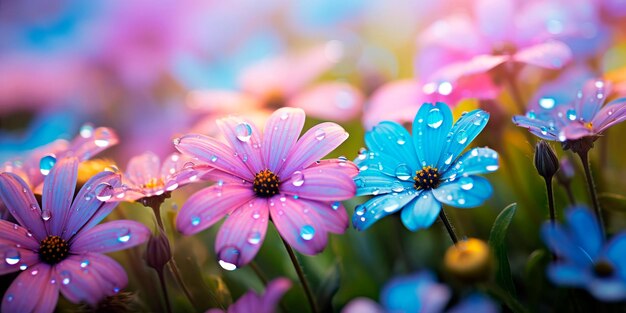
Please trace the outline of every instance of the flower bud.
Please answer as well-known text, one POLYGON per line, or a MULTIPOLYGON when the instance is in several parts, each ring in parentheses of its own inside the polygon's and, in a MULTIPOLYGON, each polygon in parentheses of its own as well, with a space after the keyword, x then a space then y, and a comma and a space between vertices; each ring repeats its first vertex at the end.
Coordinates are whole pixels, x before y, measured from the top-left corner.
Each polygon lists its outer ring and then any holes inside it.
POLYGON ((534 161, 535 166, 539 174, 546 179, 550 179, 556 174, 559 169, 559 161, 553 148, 545 141, 541 140, 537 144, 535 148, 534 161))
POLYGON ((459 242, 455 245, 451 246, 446 252, 444 258, 444 265, 448 272, 458 279, 465 282, 470 283, 487 280, 490 275, 493 263, 491 258, 489 246, 482 240, 474 238, 470 238, 459 242))
POLYGON ((164 232, 159 229, 157 234, 151 236, 148 242, 145 254, 145 258, 147 265, 153 268, 158 272, 162 271, 165 265, 169 262, 172 257, 169 241, 167 237, 164 232))

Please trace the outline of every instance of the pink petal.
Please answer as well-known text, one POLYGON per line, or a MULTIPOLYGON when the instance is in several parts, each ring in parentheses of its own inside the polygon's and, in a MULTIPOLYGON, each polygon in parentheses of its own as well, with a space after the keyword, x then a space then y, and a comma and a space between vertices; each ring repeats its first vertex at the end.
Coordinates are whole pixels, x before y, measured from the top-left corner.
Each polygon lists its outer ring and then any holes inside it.
POLYGON ((267 121, 264 131, 262 150, 263 158, 268 169, 275 173, 279 173, 283 166, 284 162, 292 148, 296 143, 301 132, 306 118, 304 111, 302 109, 290 108, 281 108, 274 112, 267 121))
POLYGON ((35 239, 40 240, 44 239, 47 235, 47 233, 41 217, 41 210, 36 199, 30 190, 29 186, 20 178, 16 175, 12 173, 0 173, 0 196, 14 218, 24 227, 34 235, 35 239))
POLYGON ((312 255, 319 253, 324 249, 327 243, 328 235, 320 216, 315 210, 310 210, 302 201, 281 195, 273 197, 269 200, 271 217, 274 224, 282 238, 288 242, 293 248, 302 253, 312 255))
POLYGON ((209 227, 218 221, 227 214, 253 199, 255 197, 251 184, 242 184, 228 183, 221 186, 217 184, 199 191, 193 195, 184 203, 179 212, 176 219, 177 230, 186 235, 194 234, 209 227))
POLYGON ((30 266, 40 262, 38 253, 39 243, 29 234, 27 230, 17 225, 0 219, 0 255, 2 258, 0 264, 0 274, 4 274, 20 270, 20 267, 25 265, 30 266))
POLYGON ((42 199, 42 213, 41 217, 43 218, 47 215, 47 220, 44 219, 44 224, 48 230, 48 234, 55 235, 61 235, 68 219, 76 185, 78 170, 78 160, 74 157, 59 159, 45 179, 43 188, 42 199))
POLYGON ((567 126, 563 129, 559 135, 559 137, 565 136, 563 137, 567 139, 568 140, 576 140, 581 138, 584 137, 593 135, 593 134, 592 130, 587 128, 584 125, 576 123, 575 124, 571 124, 567 126))
MULTIPOLYGON (((89 267, 91 261, 85 262, 88 259, 83 255, 72 255, 55 266, 56 277, 60 280, 60 291, 66 299, 73 303, 85 302, 95 306, 105 295, 101 282, 102 278, 101 274, 89 267)), ((104 274, 109 276, 109 273, 104 274)))
POLYGON ((240 158, 233 157, 235 152, 232 148, 210 137, 197 134, 189 134, 175 140, 175 147, 182 153, 197 158, 202 161, 219 170, 252 182, 254 179, 254 173, 250 172, 240 158))
MULTIPOLYGON (((3 220, 0 220, 0 234, 3 234, 0 237, 0 243, 9 245, 13 244, 17 244, 23 248, 28 249, 35 250, 39 250, 39 243, 37 239, 33 238, 25 228, 11 222, 3 220)), ((2 247, 3 249, 7 247, 2 247)))
POLYGON ((559 41, 550 41, 543 43, 534 45, 519 51, 513 56, 513 59, 518 62, 525 63, 549 69, 560 69, 572 59, 572 53, 569 47, 565 44, 559 41))
POLYGON ((140 186, 144 185, 154 179, 158 180, 161 178, 160 169, 161 164, 158 156, 149 151, 131 158, 126 169, 125 177, 130 180, 133 185, 140 186))
POLYGON ((599 111, 592 120, 593 128, 598 134, 603 132, 610 127, 618 123, 620 123, 626 120, 626 98, 622 98, 611 102, 608 104, 599 111))
POLYGON ((35 192, 39 191, 39 195, 42 188, 42 184, 45 177, 40 170, 40 162, 41 158, 47 155, 53 155, 58 158, 69 148, 69 142, 62 139, 60 139, 34 150, 24 161, 22 167, 26 173, 26 177, 22 177, 35 192))
POLYGON ((99 127, 89 132, 83 132, 73 139, 67 152, 67 153, 62 156, 74 156, 80 161, 84 161, 90 159, 104 150, 116 145, 119 141, 116 133, 113 129, 105 127, 99 127))
MULTIPOLYGON (((94 282, 88 283, 79 281, 80 278, 75 279, 70 276, 70 282, 65 286, 61 286, 61 290, 66 297, 81 297, 83 291, 79 290, 79 286, 72 286, 72 283, 85 283, 85 288, 92 288, 83 292, 90 293, 93 299, 100 300, 105 297, 114 295, 127 285, 128 278, 123 267, 113 259, 105 255, 97 253, 88 253, 79 255, 73 255, 58 265, 60 265, 66 261, 71 261, 69 266, 82 271, 94 282), (75 266, 76 262, 79 262, 79 267, 75 266)), ((62 269, 57 268, 57 272, 61 273, 62 269)), ((59 277, 62 284, 64 277, 59 277)))
POLYGON ((512 37, 513 27, 514 14, 516 9, 514 0, 479 0, 474 2, 474 13, 476 22, 481 34, 487 38, 492 43, 504 42, 508 40, 512 37))
POLYGON ((332 168, 336 169, 340 169, 344 173, 353 178, 359 174, 359 170, 357 166, 353 162, 342 159, 327 159, 321 160, 316 162, 307 168, 309 169, 332 168))
POLYGON ((151 233, 147 227, 138 222, 127 220, 116 220, 98 225, 86 231, 81 231, 74 237, 70 243, 70 253, 77 254, 93 252, 104 253, 126 249, 144 243, 149 237, 151 233))
POLYGON ((437 46, 446 49, 461 51, 468 55, 475 54, 484 53, 490 50, 487 44, 482 37, 471 18, 465 15, 453 15, 434 23, 421 33, 419 40, 421 46, 437 46))
POLYGON ((366 129, 370 129, 381 121, 394 121, 400 123, 404 123, 411 122, 417 112, 419 107, 425 100, 425 96, 420 85, 417 81, 411 79, 394 81, 386 84, 376 90, 369 100, 369 104, 364 112, 363 119, 366 129))
POLYGON ((340 82, 327 83, 319 84, 295 96, 288 103, 289 106, 298 107, 303 109, 311 116, 321 119, 337 121, 348 121, 354 118, 361 112, 364 99, 360 91, 348 83, 340 82))
POLYGON ((341 168, 333 166, 317 166, 319 167, 309 168, 294 172, 292 175, 282 182, 280 187, 281 191, 289 195, 296 195, 302 198, 321 201, 338 201, 350 199, 356 194, 356 187, 354 182, 349 174, 341 168))
POLYGON ((214 114, 235 113, 239 113, 256 108, 261 107, 261 104, 258 98, 245 93, 226 90, 199 90, 188 93, 186 104, 191 109, 214 114))
POLYGON ((342 313, 385 313, 385 310, 376 302, 370 299, 362 297, 360 297, 351 301, 346 305, 342 311, 342 313))
POLYGON ((236 157, 240 159, 250 171, 250 172, 255 174, 266 168, 261 155, 262 135, 261 133, 252 122, 242 118, 231 116, 217 120, 217 124, 225 138, 237 154, 236 157))
POLYGON ((303 169, 325 156, 336 148, 347 139, 349 135, 342 127, 334 123, 326 122, 317 125, 308 130, 298 141, 289 154, 283 168, 277 175, 280 177, 290 175, 295 171, 303 169))
POLYGON ((324 227, 328 231, 337 234, 343 234, 349 225, 349 218, 344 206, 339 201, 329 202, 325 202, 302 199, 299 199, 301 203, 311 209, 315 210, 320 217, 324 227))
POLYGON ((226 218, 218 233, 215 246, 215 250, 220 263, 225 262, 240 267, 250 262, 254 258, 262 244, 266 233, 269 215, 267 199, 256 198, 236 209, 226 218))
POLYGON ((264 312, 268 313, 275 312, 277 306, 284 294, 291 288, 292 284, 288 279, 284 278, 278 278, 268 283, 268 284, 264 293, 261 298, 262 301, 261 306, 264 312))
POLYGON ((191 157, 177 153, 172 153, 163 160, 160 171, 160 177, 164 179, 170 177, 177 172, 183 169, 186 165, 189 166, 193 164, 193 160, 191 157))
POLYGON ((2 312, 31 312, 52 313, 56 306, 58 298, 59 288, 59 284, 53 275, 53 270, 49 264, 39 263, 24 271, 14 280, 4 295, 2 303, 2 312))
MULTIPOLYGON (((475 75, 482 74, 505 62, 509 59, 510 56, 482 54, 483 55, 478 55, 469 60, 452 63, 442 68, 428 77, 428 83, 442 84, 443 82, 454 83, 464 77, 475 75)), ((441 91, 441 86, 439 86, 439 93, 446 94, 441 91)))

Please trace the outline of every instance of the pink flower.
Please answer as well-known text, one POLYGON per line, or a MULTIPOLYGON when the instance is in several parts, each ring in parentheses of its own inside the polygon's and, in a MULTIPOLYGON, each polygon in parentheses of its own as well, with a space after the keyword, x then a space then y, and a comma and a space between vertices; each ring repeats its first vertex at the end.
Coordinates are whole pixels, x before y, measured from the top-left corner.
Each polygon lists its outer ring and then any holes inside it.
POLYGON ((0 220, 0 252, 5 258, 0 265, 0 274, 22 271, 13 282, 4 295, 2 302, 2 312, 53 312, 60 292, 72 303, 85 302, 93 305, 103 298, 115 294, 127 284, 127 277, 123 268, 114 260, 103 253, 121 250, 141 244, 149 238, 150 230, 136 221, 119 220, 96 225, 113 210, 116 204, 102 202, 101 191, 120 185, 119 176, 111 172, 103 172, 91 178, 73 199, 78 171, 78 158, 72 157, 59 160, 44 180, 41 209, 29 187, 20 177, 12 173, 0 173, 0 197, 10 209, 18 224, 0 220))
MULTIPOLYGON (((246 313, 250 312, 265 313, 272 313, 276 311, 276 307, 281 298, 288 290, 291 286, 291 282, 285 278, 278 278, 268 283, 265 294, 259 295, 253 291, 249 291, 240 298, 228 308, 227 313, 246 313)), ((225 311, 218 309, 210 309, 205 313, 220 313, 225 311)))
POLYGON ((273 113, 268 120, 263 133, 246 120, 231 116, 217 121, 228 144, 203 135, 189 134, 175 140, 176 148, 182 153, 196 158, 214 168, 210 174, 217 183, 196 193, 182 206, 176 220, 177 229, 185 235, 194 234, 209 227, 224 217, 228 215, 218 234, 215 248, 221 267, 232 270, 251 261, 258 251, 265 236, 270 217, 282 237, 297 250, 306 254, 320 253, 326 246, 329 233, 343 233, 349 224, 347 214, 340 201, 353 197, 356 189, 352 179, 358 172, 356 166, 344 158, 319 161, 349 137, 340 125, 328 122, 313 126, 298 140, 306 116, 302 109, 282 108, 273 113))

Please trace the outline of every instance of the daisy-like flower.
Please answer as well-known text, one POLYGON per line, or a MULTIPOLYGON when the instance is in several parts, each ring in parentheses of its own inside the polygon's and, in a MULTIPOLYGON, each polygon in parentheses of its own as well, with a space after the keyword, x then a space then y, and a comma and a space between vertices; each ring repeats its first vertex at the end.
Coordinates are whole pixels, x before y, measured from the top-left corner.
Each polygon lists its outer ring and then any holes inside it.
POLYGON ((568 212, 566 216, 568 228, 559 224, 553 225, 545 223, 542 228, 542 238, 551 251, 558 256, 557 260, 548 267, 547 274, 553 283, 562 286, 586 288, 595 298, 604 301, 620 301, 626 299, 626 259, 624 254, 626 250, 626 233, 621 233, 613 237, 609 242, 605 244, 600 225, 591 211, 584 207, 575 207, 568 212))
POLYGON ((460 156, 462 152, 482 130, 488 122, 489 114, 481 109, 464 114, 453 126, 452 112, 445 103, 423 103, 414 119, 412 135, 400 125, 394 122, 381 122, 365 135, 365 142, 369 150, 362 149, 355 162, 361 171, 354 179, 357 187, 357 195, 374 195, 375 197, 356 208, 352 221, 357 230, 364 230, 383 217, 401 210, 401 218, 405 226, 412 231, 429 227, 438 216, 444 204, 462 208, 476 207, 482 204, 492 194, 492 187, 486 179, 476 175, 495 171, 498 167, 498 154, 490 148, 475 148, 460 156))
POLYGON ((396 278, 390 281, 383 289, 381 293, 381 303, 380 305, 372 300, 365 298, 358 298, 352 301, 343 309, 342 313, 365 313, 406 312, 437 313, 448 312, 453 313, 468 312, 475 312, 492 313, 499 312, 498 306, 491 300, 479 294, 473 294, 471 295, 449 310, 444 310, 451 297, 451 291, 449 287, 444 284, 438 283, 434 275, 430 272, 424 271, 409 276, 396 278))
POLYGON ((217 121, 228 144, 203 135, 190 134, 174 140, 177 149, 182 153, 196 158, 215 169, 210 174, 217 183, 194 194, 181 208, 176 220, 177 229, 184 234, 190 235, 205 229, 228 215, 218 234, 215 249, 221 266, 230 271, 251 261, 258 251, 264 239, 270 218, 284 240, 301 253, 314 254, 321 252, 327 244, 328 233, 343 233, 348 225, 347 213, 340 201, 354 197, 355 187, 352 179, 358 168, 344 158, 318 161, 348 138, 348 134, 337 124, 328 122, 319 124, 310 129, 298 140, 305 120, 304 110, 294 108, 281 108, 273 113, 268 120, 263 133, 248 121, 235 117, 229 117, 217 121))
POLYGON ((75 190, 79 159, 72 157, 59 160, 44 180, 41 209, 27 184, 18 176, 12 173, 0 173, 0 196, 17 221, 17 225, 0 219, 0 253, 3 257, 0 267, 1 275, 22 270, 4 295, 2 301, 2 312, 53 312, 57 302, 59 291, 70 301, 75 303, 86 302, 94 305, 103 298, 116 293, 127 284, 127 277, 123 268, 115 261, 102 253, 125 249, 143 243, 150 236, 150 229, 135 221, 120 220, 96 225, 113 210, 116 204, 104 202, 101 193, 120 184, 119 176, 111 172, 101 172, 88 181, 72 200, 75 190))
MULTIPOLYGON (((267 313, 272 313, 276 311, 276 307, 279 302, 281 297, 288 291, 291 286, 291 282, 285 278, 277 278, 267 284, 266 290, 264 294, 260 295, 253 291, 248 292, 227 308, 227 313, 246 313, 250 312, 267 313)), ((218 309, 210 309, 205 313, 224 313, 225 311, 218 309)))
POLYGON ((518 126, 526 128, 535 135, 543 139, 561 142, 565 149, 570 149, 577 153, 584 152, 592 147, 595 140, 606 130, 612 126, 626 120, 626 98, 621 98, 605 104, 607 97, 610 93, 611 89, 609 84, 601 80, 589 80, 578 93, 573 102, 557 103, 553 98, 540 98, 538 105, 534 106, 525 116, 515 116, 512 121, 518 126))

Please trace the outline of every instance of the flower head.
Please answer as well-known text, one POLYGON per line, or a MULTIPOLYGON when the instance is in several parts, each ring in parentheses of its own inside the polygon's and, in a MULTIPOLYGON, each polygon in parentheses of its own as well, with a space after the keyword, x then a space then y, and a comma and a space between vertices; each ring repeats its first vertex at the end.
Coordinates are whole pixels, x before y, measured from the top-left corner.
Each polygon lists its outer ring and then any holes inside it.
POLYGON ((251 261, 258 251, 265 236, 270 217, 282 237, 297 250, 306 254, 315 254, 321 252, 327 244, 328 232, 341 233, 347 228, 348 220, 346 212, 340 201, 354 197, 355 188, 352 178, 357 172, 357 168, 344 158, 318 161, 348 138, 348 134, 339 125, 332 123, 321 123, 310 129, 298 140, 305 120, 304 110, 295 108, 283 108, 274 112, 268 120, 263 133, 246 120, 235 117, 222 118, 218 123, 227 143, 206 136, 191 134, 175 140, 176 148, 182 153, 195 158, 213 168, 210 177, 218 183, 193 194, 181 208, 176 220, 177 229, 187 236, 205 229, 228 215, 218 234, 215 249, 222 267, 232 270, 251 261))
MULTIPOLYGON (((281 298, 288 290, 291 286, 291 282, 285 278, 277 278, 267 284, 266 290, 264 294, 260 295, 251 290, 245 294, 229 307, 227 311, 229 313, 245 313, 249 312, 268 313, 276 312, 276 307, 281 298)), ((210 309, 205 313, 220 313, 225 311, 218 309, 210 309)))
POLYGON ((354 179, 357 186, 357 195, 374 195, 375 197, 356 208, 352 223, 359 230, 364 230, 383 217, 399 211, 404 225, 412 231, 429 227, 440 213, 442 203, 463 208, 475 207, 482 204, 492 193, 492 187, 486 179, 475 175, 495 171, 498 167, 498 153, 488 148, 475 148, 462 155, 461 153, 485 127, 490 115, 480 109, 465 114, 453 125, 452 112, 445 103, 430 104, 425 102, 420 108, 413 123, 413 134, 411 135, 399 124, 392 122, 382 122, 365 134, 365 141, 369 151, 363 149, 355 161, 360 170, 358 176, 354 179))
POLYGON ((22 270, 3 296, 2 312, 53 312, 60 292, 73 303, 84 302, 95 304, 104 297, 115 294, 127 284, 127 276, 122 267, 114 260, 102 254, 127 248, 143 243, 150 236, 150 231, 143 225, 134 221, 119 220, 96 225, 113 210, 115 204, 101 201, 100 193, 105 189, 113 188, 121 183, 118 175, 110 172, 103 172, 95 176, 84 185, 73 200, 79 159, 72 157, 59 160, 44 180, 41 209, 27 184, 18 176, 12 173, 0 173, 0 196, 19 224, 0 220, 0 252, 4 257, 0 270, 4 274, 22 270))
POLYGON ((626 233, 619 234, 605 245, 599 223, 593 214, 586 207, 575 207, 568 212, 566 216, 568 227, 546 223, 542 226, 542 238, 550 250, 558 256, 557 260, 548 267, 547 272, 549 277, 555 284, 565 286, 586 288, 593 296, 603 301, 620 301, 626 299, 626 259, 624 255, 626 248, 626 233))
POLYGON ((626 98, 621 98, 605 104, 606 99, 610 92, 610 86, 602 80, 591 80, 586 83, 582 90, 578 92, 574 102, 556 103, 552 100, 545 103, 539 103, 539 107, 530 111, 524 116, 514 116, 513 121, 516 125, 526 128, 535 135, 543 139, 563 142, 565 148, 570 148, 577 153, 576 143, 587 140, 593 142, 600 135, 610 127, 626 119, 626 98))

